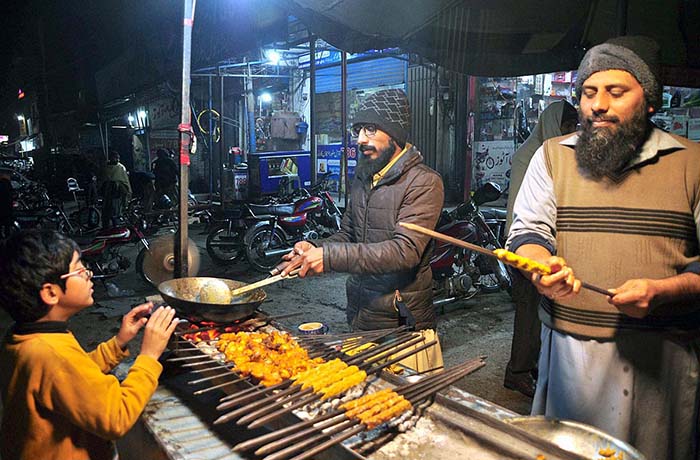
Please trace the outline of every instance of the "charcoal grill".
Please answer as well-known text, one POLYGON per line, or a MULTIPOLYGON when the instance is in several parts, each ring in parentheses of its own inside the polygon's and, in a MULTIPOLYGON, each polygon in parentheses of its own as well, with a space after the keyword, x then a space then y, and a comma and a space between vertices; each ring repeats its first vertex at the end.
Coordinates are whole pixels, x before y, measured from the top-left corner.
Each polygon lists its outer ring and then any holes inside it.
MULTIPOLYGON (((168 362, 160 387, 147 407, 139 424, 120 444, 120 455, 123 460, 146 458, 173 459, 179 458, 216 459, 260 458, 248 453, 237 453, 232 450, 236 445, 271 431, 280 430, 302 421, 297 414, 290 412, 265 424, 264 428, 248 429, 231 422, 215 425, 214 421, 223 414, 215 409, 223 398, 232 398, 253 388, 249 381, 230 377, 223 363, 214 362, 197 345, 191 335, 179 333, 173 345, 173 358, 182 360, 168 362), (207 379, 198 386, 189 385, 194 379, 207 379), (194 395, 203 387, 216 389, 194 395)), ((540 436, 507 421, 520 416, 487 401, 456 389, 452 388, 442 394, 435 395, 433 404, 422 409, 422 416, 414 431, 401 434, 376 430, 354 436, 315 455, 319 459, 362 459, 383 460, 405 458, 477 459, 484 460, 535 459, 539 454, 550 460, 572 460, 591 459, 564 450, 540 436)), ((200 331, 262 326, 263 330, 269 331, 282 329, 261 312, 256 311, 252 319, 233 325, 208 325, 200 331)), ((405 385, 405 379, 385 372, 370 385, 375 389, 405 385)))

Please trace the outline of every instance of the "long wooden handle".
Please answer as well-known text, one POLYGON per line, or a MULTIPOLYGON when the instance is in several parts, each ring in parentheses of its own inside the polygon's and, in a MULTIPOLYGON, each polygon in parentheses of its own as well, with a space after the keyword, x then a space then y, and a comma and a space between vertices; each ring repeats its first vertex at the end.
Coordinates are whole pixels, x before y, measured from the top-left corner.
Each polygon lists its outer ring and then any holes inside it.
MULTIPOLYGON (((548 275, 552 273, 550 267, 535 261, 518 255, 504 249, 498 249, 494 251, 466 242, 415 224, 401 222, 398 224, 410 230, 430 236, 435 239, 439 240, 498 259, 504 264, 512 266, 521 270, 542 275, 548 275)), ((607 290, 585 282, 581 283, 582 288, 608 296, 614 295, 607 290)))
POLYGON ((235 289, 231 291, 231 297, 239 296, 246 293, 260 288, 267 285, 272 284, 285 279, 291 279, 295 278, 299 271, 299 268, 290 272, 288 276, 283 276, 280 274, 269 277, 254 283, 249 284, 235 289))

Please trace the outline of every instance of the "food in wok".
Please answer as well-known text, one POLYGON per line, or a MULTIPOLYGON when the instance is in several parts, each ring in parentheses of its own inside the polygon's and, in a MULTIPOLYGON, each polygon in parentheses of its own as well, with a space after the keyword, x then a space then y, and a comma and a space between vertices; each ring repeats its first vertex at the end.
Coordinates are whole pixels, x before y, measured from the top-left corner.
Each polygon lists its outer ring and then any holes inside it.
POLYGON ((227 284, 221 280, 217 279, 211 279, 202 284, 197 300, 200 302, 212 304, 230 304, 232 299, 231 290, 227 284))

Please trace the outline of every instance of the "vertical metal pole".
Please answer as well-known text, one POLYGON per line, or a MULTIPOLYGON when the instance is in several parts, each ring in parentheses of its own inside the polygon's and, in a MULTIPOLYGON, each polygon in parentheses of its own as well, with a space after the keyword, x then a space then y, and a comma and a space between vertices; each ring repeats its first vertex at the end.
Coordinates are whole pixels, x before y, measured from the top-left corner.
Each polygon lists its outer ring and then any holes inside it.
POLYGON ((313 183, 315 184, 317 180, 317 157, 315 119, 315 112, 314 107, 316 83, 316 62, 315 58, 316 52, 316 37, 312 35, 310 38, 309 46, 310 58, 310 67, 309 102, 310 105, 309 118, 310 152, 311 156, 312 178, 313 183))
POLYGON ((253 90, 253 82, 250 65, 248 63, 247 70, 247 75, 245 79, 246 102, 247 114, 247 118, 249 130, 249 153, 256 153, 256 134, 255 111, 255 96, 253 90))
POLYGON ((343 174, 344 196, 344 206, 348 207, 348 168, 347 153, 348 147, 347 124, 347 55, 345 51, 341 51, 341 123, 342 145, 342 154, 341 159, 343 174))
POLYGON ((214 162, 214 153, 213 149, 214 137, 214 124, 212 116, 213 114, 213 96, 212 77, 208 76, 208 99, 209 121, 208 147, 209 163, 209 202, 212 203, 213 197, 214 169, 213 170, 214 162))
POLYGON ((180 134, 179 139, 180 163, 179 212, 179 224, 178 236, 175 240, 175 260, 174 275, 178 278, 188 276, 188 194, 189 172, 191 145, 192 141, 191 136, 190 93, 191 48, 192 32, 196 0, 184 0, 183 31, 183 55, 182 78, 181 122, 179 128, 180 134))
POLYGON ((219 190, 221 193, 221 186, 223 182, 223 167, 225 159, 227 159, 227 153, 225 143, 224 126, 223 119, 224 121, 225 98, 225 77, 221 74, 220 79, 220 137, 219 141, 220 145, 220 156, 217 169, 219 180, 219 190))

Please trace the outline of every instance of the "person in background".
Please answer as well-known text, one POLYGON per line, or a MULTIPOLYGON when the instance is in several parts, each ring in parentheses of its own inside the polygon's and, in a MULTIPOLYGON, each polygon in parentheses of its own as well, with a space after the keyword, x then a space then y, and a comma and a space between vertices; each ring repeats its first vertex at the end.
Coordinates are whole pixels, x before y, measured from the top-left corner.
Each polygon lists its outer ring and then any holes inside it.
POLYGON ((688 460, 699 458, 700 393, 700 145, 656 128, 649 118, 661 107, 662 87, 659 78, 659 47, 651 38, 630 36, 613 38, 588 50, 581 62, 576 83, 581 129, 576 135, 550 139, 534 154, 516 199, 507 248, 551 267, 552 275, 530 277, 546 300, 540 303, 542 326, 539 372, 532 414, 587 423, 633 445, 649 459, 688 460), (609 295, 581 289, 583 281, 609 290, 609 295))
POLYGON ((107 163, 101 173, 101 190, 103 198, 103 208, 102 213, 103 227, 106 228, 116 225, 116 219, 120 217, 123 209, 129 201, 131 197, 132 191, 127 171, 124 165, 120 161, 119 153, 115 151, 110 151, 107 163))
MULTIPOLYGON (((534 285, 516 270, 512 270, 512 298, 516 308, 514 320, 514 327, 510 359, 505 369, 504 386, 509 389, 520 392, 530 398, 534 396, 540 340, 539 336, 541 324, 537 315, 537 310, 541 297, 534 285)), ((574 132, 578 122, 577 110, 566 100, 552 102, 540 115, 538 122, 529 137, 516 151, 512 159, 509 193, 507 205, 506 233, 512 221, 513 206, 525 173, 532 157, 545 140, 574 132)))
MULTIPOLYGON (((431 238, 399 226, 399 222, 414 223, 434 230, 443 206, 444 188, 440 175, 423 163, 423 157, 417 147, 407 142, 411 126, 410 106, 405 92, 395 89, 377 91, 362 102, 355 116, 352 130, 357 139, 359 156, 349 202, 342 221, 341 230, 327 239, 313 242, 305 241, 296 243, 293 251, 285 257, 292 262, 283 270, 283 276, 299 266, 301 277, 332 271, 352 274, 347 281, 347 320, 353 330, 370 330, 396 327, 403 323, 415 323, 416 330, 421 330, 427 342, 437 339, 435 309, 432 302, 432 274, 429 263, 433 245, 431 238)), ((403 364, 420 372, 438 369, 443 365, 439 343, 407 359, 403 364)))
POLYGON ((149 171, 135 171, 130 176, 132 184, 132 188, 135 197, 139 198, 143 211, 147 213, 151 211, 153 207, 153 203, 155 195, 155 188, 154 183, 155 175, 149 171))
POLYGON ((0 432, 0 454, 3 460, 36 459, 111 460, 116 457, 113 441, 125 434, 135 423, 157 387, 162 368, 158 360, 178 322, 171 307, 154 309, 151 303, 139 305, 124 316, 118 334, 89 353, 84 351, 68 328, 68 322, 71 317, 93 304, 91 273, 81 262, 79 248, 74 242, 58 232, 33 230, 16 234, 0 244, 0 279, 0 306, 16 321, 5 336, 0 349, 0 395, 3 407, 2 428, 0 432), (123 382, 108 373, 129 354, 127 345, 143 327, 144 331, 140 352, 123 382))
POLYGON ((176 186, 178 179, 178 168, 176 164, 171 158, 167 150, 161 148, 157 150, 157 158, 153 164, 153 172, 155 176, 155 195, 157 200, 164 194, 168 196, 172 203, 177 203, 179 200, 176 186))

